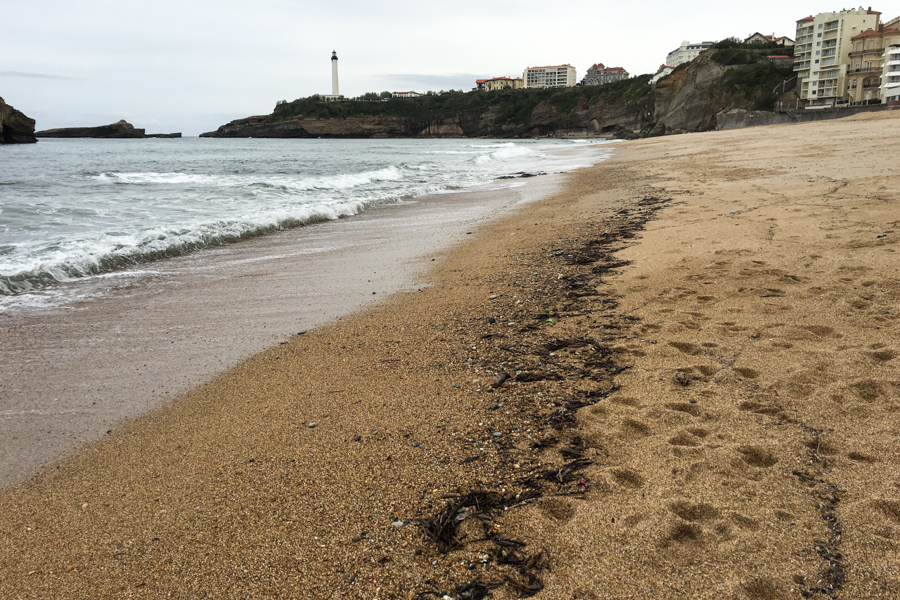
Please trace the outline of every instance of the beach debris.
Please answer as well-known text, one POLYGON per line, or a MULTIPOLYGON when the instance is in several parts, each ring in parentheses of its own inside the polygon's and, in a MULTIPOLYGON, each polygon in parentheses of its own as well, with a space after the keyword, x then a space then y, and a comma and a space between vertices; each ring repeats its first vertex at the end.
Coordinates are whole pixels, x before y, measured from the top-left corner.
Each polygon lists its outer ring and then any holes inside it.
POLYGON ((316 422, 310 422, 308 425, 309 428, 316 428, 318 425, 318 423, 316 422))
POLYGON ((489 300, 493 300, 497 298, 498 296, 494 294, 493 294, 489 296, 489 300))
POLYGON ((298 332, 297 331, 297 335, 303 335, 307 333, 307 330, 302 330, 298 332))
POLYGON ((887 234, 886 233, 884 234, 880 234, 876 237, 879 239, 886 237, 887 234))
POLYGON ((498 376, 495 380, 492 385, 493 388, 498 388, 506 382, 511 376, 507 371, 498 376))
POLYGON ((403 521, 395 521, 391 523, 391 526, 395 528, 401 528, 405 526, 407 524, 403 521))
POLYGON ((494 432, 492 435, 493 437, 498 438, 502 437, 502 432, 494 432))
POLYGON ((494 402, 496 403, 490 403, 488 406, 488 410, 496 410, 500 408, 501 408, 501 404, 494 402))

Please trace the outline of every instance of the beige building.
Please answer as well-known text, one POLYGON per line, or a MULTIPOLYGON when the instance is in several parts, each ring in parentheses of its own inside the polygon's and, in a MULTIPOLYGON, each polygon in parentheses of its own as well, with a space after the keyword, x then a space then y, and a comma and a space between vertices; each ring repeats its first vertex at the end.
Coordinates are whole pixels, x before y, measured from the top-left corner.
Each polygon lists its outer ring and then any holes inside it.
POLYGON ((556 66, 534 67, 526 68, 523 74, 524 88, 555 88, 574 87, 576 84, 576 68, 567 64, 556 66))
POLYGON ((874 29, 868 29, 852 38, 852 49, 849 55, 850 62, 848 66, 847 85, 848 100, 852 103, 883 99, 882 92, 882 76, 885 60, 885 49, 891 46, 900 44, 900 16, 874 29))
POLYGON ((497 78, 485 79, 480 79, 476 80, 476 90, 494 91, 504 89, 519 89, 524 87, 524 83, 522 78, 496 77, 497 78))
POLYGON ((823 108, 846 102, 848 98, 847 76, 850 63, 850 53, 853 48, 852 39, 868 29, 878 30, 880 22, 880 13, 870 9, 860 8, 838 12, 822 13, 801 19, 797 22, 796 41, 794 53, 794 69, 798 78, 798 93, 808 108, 823 108))

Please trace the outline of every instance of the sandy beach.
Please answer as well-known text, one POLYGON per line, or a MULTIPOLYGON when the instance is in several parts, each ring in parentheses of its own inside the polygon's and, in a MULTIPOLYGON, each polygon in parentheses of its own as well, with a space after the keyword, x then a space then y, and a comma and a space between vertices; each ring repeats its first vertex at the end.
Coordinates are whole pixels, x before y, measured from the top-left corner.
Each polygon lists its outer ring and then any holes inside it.
POLYGON ((898 337, 900 202, 891 142, 900 131, 899 115, 887 113, 838 121, 658 138, 619 144, 611 160, 566 176, 560 193, 477 230, 463 243, 437 254, 420 283, 350 318, 292 337, 119 429, 24 483, 0 490, 0 598, 485 598, 604 599, 608 598, 891 599, 900 596, 900 387, 898 337))

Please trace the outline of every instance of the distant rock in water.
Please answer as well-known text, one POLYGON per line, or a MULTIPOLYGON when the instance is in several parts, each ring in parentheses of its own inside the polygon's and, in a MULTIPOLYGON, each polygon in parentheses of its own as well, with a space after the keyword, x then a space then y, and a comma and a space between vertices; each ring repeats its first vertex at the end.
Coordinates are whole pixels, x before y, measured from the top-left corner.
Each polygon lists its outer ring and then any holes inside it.
POLYGON ((48 129, 36 132, 35 137, 40 138, 99 138, 112 139, 135 138, 180 138, 182 133, 160 134, 146 134, 144 129, 138 129, 123 119, 116 123, 97 127, 83 127, 48 129))
POLYGON ((35 128, 35 120, 30 118, 7 104, 0 97, 0 144, 31 143, 36 143, 35 128))

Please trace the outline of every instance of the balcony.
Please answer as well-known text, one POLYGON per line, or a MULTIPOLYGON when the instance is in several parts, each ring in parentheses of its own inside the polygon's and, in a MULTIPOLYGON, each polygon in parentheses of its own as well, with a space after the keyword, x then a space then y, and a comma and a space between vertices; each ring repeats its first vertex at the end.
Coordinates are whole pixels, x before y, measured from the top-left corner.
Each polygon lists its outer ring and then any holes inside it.
POLYGON ((849 54, 850 57, 853 57, 869 55, 880 55, 884 53, 884 48, 878 48, 876 49, 872 49, 856 51, 851 51, 849 54))

